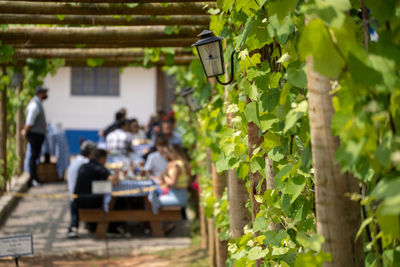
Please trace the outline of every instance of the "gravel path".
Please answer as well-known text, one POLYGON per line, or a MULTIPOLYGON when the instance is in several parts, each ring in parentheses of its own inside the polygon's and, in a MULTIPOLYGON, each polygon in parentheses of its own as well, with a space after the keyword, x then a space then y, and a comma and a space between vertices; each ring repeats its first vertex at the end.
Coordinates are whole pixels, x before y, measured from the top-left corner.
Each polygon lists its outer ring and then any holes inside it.
MULTIPOLYGON (((33 235, 35 257, 40 256, 75 255, 81 253, 105 257, 106 253, 106 247, 105 240, 95 240, 87 233, 83 226, 79 229, 80 237, 76 239, 67 239, 66 236, 70 218, 69 211, 69 201, 65 199, 24 198, 19 201, 17 206, 5 222, 0 229, 0 237, 18 235, 29 234, 33 235)), ((190 244, 189 232, 187 222, 181 221, 173 232, 164 238, 153 238, 144 234, 142 228, 137 224, 129 224, 129 228, 132 229, 133 237, 127 238, 118 237, 108 239, 109 253, 110 257, 119 256, 126 256, 174 248, 187 248, 190 244)), ((53 183, 30 189, 29 193, 38 194, 63 194, 67 192, 67 185, 64 183, 53 183)))

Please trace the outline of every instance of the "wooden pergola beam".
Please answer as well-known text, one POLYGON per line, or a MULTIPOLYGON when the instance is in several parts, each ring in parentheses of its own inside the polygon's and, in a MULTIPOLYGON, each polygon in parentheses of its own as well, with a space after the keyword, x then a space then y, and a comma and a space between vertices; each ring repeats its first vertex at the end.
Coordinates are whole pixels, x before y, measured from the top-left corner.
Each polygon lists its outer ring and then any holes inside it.
MULTIPOLYGON (((66 58, 70 59, 89 58, 120 58, 124 57, 129 58, 144 57, 144 53, 143 49, 133 48, 106 49, 96 49, 76 48, 74 49, 16 49, 13 55, 15 59, 34 58, 66 58)), ((181 48, 174 48, 175 56, 186 55, 192 55, 192 51, 181 48)))
MULTIPOLYGON (((11 45, 16 49, 23 48, 79 48, 147 48, 170 47, 189 47, 199 39, 196 38, 176 38, 172 39, 151 39, 147 40, 143 39, 137 40, 129 40, 129 42, 123 43, 112 43, 111 41, 108 43, 88 43, 86 44, 82 43, 78 44, 68 43, 48 43, 38 42, 34 43, 30 41, 23 42, 11 45)), ((1 41, 6 44, 4 40, 1 41)))
POLYGON ((167 34, 165 31, 166 26, 148 26, 126 27, 85 27, 81 28, 75 27, 71 28, 63 27, 21 27, 10 27, 0 32, 0 39, 5 44, 43 43, 66 44, 80 44, 93 43, 97 44, 102 43, 125 44, 130 43, 134 40, 142 40, 149 41, 153 39, 163 39, 168 40, 176 38, 193 38, 203 29, 202 27, 186 26, 181 26, 178 33, 167 34))
POLYGON ((189 3, 177 3, 166 6, 159 4, 141 4, 135 7, 131 7, 126 4, 93 3, 63 3, 59 2, 55 3, 30 2, 0 1, 0 13, 27 14, 39 14, 37 15, 48 14, 58 15, 60 14, 65 15, 69 14, 74 15, 207 15, 207 10, 203 4, 189 3))
MULTIPOLYGON (((144 59, 139 57, 135 58, 126 58, 117 57, 113 58, 109 58, 105 59, 99 67, 121 67, 133 65, 138 64, 142 65, 144 59)), ((71 67, 89 67, 87 63, 87 59, 66 59, 64 66, 71 67)), ((178 56, 174 58, 172 64, 177 65, 187 65, 191 63, 197 57, 191 56, 178 56)), ((160 66, 166 65, 168 63, 163 56, 157 61, 149 61, 148 65, 149 64, 160 66)), ((19 60, 12 63, 13 66, 22 66, 26 65, 25 60, 19 60)))
POLYGON ((208 1, 200 0, 148 0, 12 0, 15 2, 19 2, 17 1, 24 2, 64 2, 66 3, 70 2, 89 3, 142 3, 184 3, 191 2, 195 3, 213 2, 213 0, 208 1))
POLYGON ((165 25, 209 25, 210 20, 208 15, 203 15, 196 16, 188 15, 179 15, 168 17, 155 17, 139 15, 128 18, 122 17, 118 18, 111 15, 91 16, 67 15, 61 20, 55 15, 43 15, 21 14, 0 14, 0 24, 47 24, 70 25, 90 25, 119 26, 165 25))

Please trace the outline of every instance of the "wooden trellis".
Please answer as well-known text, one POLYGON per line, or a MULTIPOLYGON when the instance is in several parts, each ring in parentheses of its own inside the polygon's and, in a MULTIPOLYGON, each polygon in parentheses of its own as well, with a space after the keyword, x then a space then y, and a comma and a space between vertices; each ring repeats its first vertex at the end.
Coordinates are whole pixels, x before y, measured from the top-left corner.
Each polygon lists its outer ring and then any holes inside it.
MULTIPOLYGON (((177 65, 188 64, 195 58, 190 47, 197 39, 196 35, 208 28, 209 20, 208 8, 214 5, 215 1, 208 2, 196 0, 187 1, 181 0, 16 0, 10 1, 0 0, 0 24, 7 24, 6 29, 0 29, 0 40, 2 44, 11 45, 14 49, 14 61, 8 65, 23 66, 28 58, 61 58, 65 59, 66 66, 87 66, 88 59, 103 59, 101 66, 110 67, 128 66, 133 64, 140 65, 146 59, 151 64, 159 66, 171 62, 177 65), (142 48, 160 48, 166 47, 175 49, 173 61, 168 53, 161 53, 157 61, 153 62, 146 57, 145 52, 142 48)), ((4 134, 0 134, 0 145, 6 144, 6 138, 4 134)), ((0 106, 5 107, 6 95, 1 96, 0 106)), ((3 152, 0 157, 3 162, 2 167, 6 166, 6 156, 3 152)), ((18 126, 22 125, 23 116, 18 116, 18 126)), ((4 121, 7 115, 4 110, 0 117, 4 121)), ((18 149, 23 145, 20 141, 18 149)), ((23 110, 18 110, 21 115, 23 110)))

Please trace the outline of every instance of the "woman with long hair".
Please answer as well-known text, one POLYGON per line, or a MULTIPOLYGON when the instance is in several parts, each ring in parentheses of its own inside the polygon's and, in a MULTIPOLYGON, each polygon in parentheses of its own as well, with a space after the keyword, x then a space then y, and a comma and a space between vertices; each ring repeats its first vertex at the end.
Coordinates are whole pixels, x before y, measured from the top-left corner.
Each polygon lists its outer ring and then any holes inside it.
POLYGON ((161 176, 161 180, 164 185, 168 186, 169 192, 166 194, 160 196, 160 201, 162 206, 179 206, 183 207, 186 206, 188 198, 187 195, 187 191, 190 179, 190 164, 186 153, 183 147, 179 145, 174 144, 169 147, 169 152, 170 160, 168 164, 166 173, 161 176))

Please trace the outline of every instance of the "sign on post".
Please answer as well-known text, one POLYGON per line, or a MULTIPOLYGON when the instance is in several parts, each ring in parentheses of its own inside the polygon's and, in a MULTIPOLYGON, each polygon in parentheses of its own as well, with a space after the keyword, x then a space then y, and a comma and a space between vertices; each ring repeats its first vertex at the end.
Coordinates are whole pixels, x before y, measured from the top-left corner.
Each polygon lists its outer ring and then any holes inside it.
POLYGON ((16 257, 29 255, 33 254, 33 240, 32 235, 25 235, 21 236, 17 236, 5 237, 0 238, 0 257, 10 257, 8 256, 16 257))
POLYGON ((112 190, 112 183, 109 181, 93 181, 92 184, 92 194, 111 194, 112 190))

